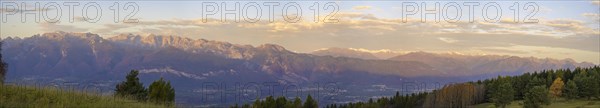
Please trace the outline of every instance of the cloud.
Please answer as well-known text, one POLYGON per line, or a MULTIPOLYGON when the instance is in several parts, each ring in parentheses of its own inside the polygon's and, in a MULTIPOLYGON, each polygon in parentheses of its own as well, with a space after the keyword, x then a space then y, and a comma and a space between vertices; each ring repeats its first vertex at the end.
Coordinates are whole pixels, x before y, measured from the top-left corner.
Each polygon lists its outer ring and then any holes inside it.
POLYGON ((499 47, 493 47, 489 48, 480 48, 477 50, 482 50, 482 51, 494 53, 499 54, 497 53, 509 54, 513 55, 518 54, 529 54, 529 52, 520 50, 508 49, 503 47, 497 48, 499 47))
POLYGON ((336 13, 335 18, 348 19, 367 19, 374 20, 378 18, 376 17, 372 14, 367 14, 355 12, 339 12, 341 13, 336 13))
POLYGON ((597 22, 600 22, 600 14, 596 13, 584 13, 581 15, 587 18, 589 18, 597 22))
POLYGON ((132 29, 142 33, 148 33, 197 37, 243 43, 255 44, 268 43, 274 43, 292 46, 290 49, 301 51, 309 51, 327 46, 339 46, 358 47, 374 49, 383 49, 389 46, 395 49, 459 49, 472 48, 476 46, 503 47, 514 45, 544 46, 594 51, 598 51, 598 31, 587 26, 585 22, 568 19, 540 19, 540 23, 513 23, 507 20, 496 23, 490 23, 479 21, 471 23, 467 22, 447 23, 422 23, 417 19, 410 19, 405 23, 399 19, 389 18, 379 18, 370 14, 354 13, 340 13, 338 23, 317 23, 309 21, 303 21, 296 23, 290 23, 278 20, 272 23, 266 22, 249 23, 221 22, 215 19, 209 19, 206 23, 198 19, 183 19, 152 21, 142 21, 137 24, 129 24, 125 26, 106 25, 104 29, 98 31, 106 31, 122 29, 132 29), (308 46, 304 43, 312 43, 308 46))
POLYGON ((371 6, 355 6, 351 9, 358 10, 368 10, 372 8, 371 6))
POLYGON ((41 22, 40 24, 39 22, 39 27, 40 27, 42 31, 47 32, 63 31, 68 32, 88 32, 88 30, 86 29, 71 25, 63 25, 56 23, 51 23, 41 22))
POLYGON ((132 27, 130 25, 122 24, 105 24, 103 25, 104 27, 102 28, 93 30, 94 33, 113 33, 121 29, 132 27))
POLYGON ((459 41, 451 38, 439 37, 438 39, 444 42, 449 43, 454 43, 459 41))
MULTIPOLYGON (((590 52, 600 52, 600 34, 598 30, 588 26, 588 22, 571 19, 539 19, 540 23, 514 23, 510 20, 504 19, 497 23, 490 23, 482 21, 449 23, 445 22, 436 23, 432 22, 423 23, 418 19, 408 19, 407 23, 397 18, 385 18, 363 13, 353 12, 340 12, 336 17, 340 21, 336 23, 316 23, 306 19, 296 23, 289 23, 278 19, 272 23, 264 21, 253 23, 242 22, 238 23, 232 22, 222 22, 217 19, 209 19, 205 22, 200 19, 182 19, 141 21, 134 24, 107 24, 91 30, 95 32, 100 32, 109 34, 128 33, 184 36, 196 39, 201 38, 212 40, 226 41, 232 43, 258 45, 266 43, 280 44, 287 48, 301 52, 310 52, 317 48, 330 47, 339 47, 373 49, 402 49, 408 51, 452 51, 461 52, 476 51, 492 53, 531 55, 536 53, 527 51, 533 48, 547 48, 544 51, 558 54, 562 50, 567 49, 588 54, 590 52), (529 47, 513 47, 515 46, 531 46, 529 47)), ((67 25, 46 25, 46 28, 58 28, 76 30, 88 30, 67 25)), ((584 14, 584 16, 595 16, 592 14, 584 14)))
POLYGON ((398 51, 393 51, 389 49, 385 49, 373 50, 362 48, 348 48, 351 50, 363 52, 374 53, 402 53, 398 51))

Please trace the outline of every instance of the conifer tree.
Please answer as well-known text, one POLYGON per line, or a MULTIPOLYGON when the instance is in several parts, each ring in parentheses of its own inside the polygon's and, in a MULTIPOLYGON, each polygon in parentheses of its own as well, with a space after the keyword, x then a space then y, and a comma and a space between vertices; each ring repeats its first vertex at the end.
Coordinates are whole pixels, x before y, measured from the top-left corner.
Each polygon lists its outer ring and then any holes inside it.
POLYGON ((318 108, 318 103, 313 99, 311 95, 308 95, 306 100, 303 106, 305 108, 318 108))
POLYGON ((153 82, 149 87, 149 100, 156 103, 163 104, 171 104, 174 102, 175 92, 174 88, 172 87, 171 86, 170 82, 165 81, 162 77, 160 79, 153 82))
POLYGON ((575 82, 571 80, 569 80, 566 85, 563 91, 564 97, 570 100, 570 99, 574 99, 578 98, 578 88, 575 82))
POLYGON ((580 73, 575 75, 574 80, 578 88, 579 92, 579 97, 586 97, 587 99, 591 99, 591 97, 593 97, 597 96, 600 92, 600 88, 597 87, 599 86, 597 81, 594 77, 587 75, 589 74, 585 71, 583 71, 580 73))
POLYGON ((147 96, 147 91, 141 82, 140 82, 138 77, 139 71, 135 70, 131 70, 126 77, 126 81, 124 81, 116 85, 115 94, 115 95, 123 97, 127 97, 135 99, 139 101, 145 101, 147 96))
POLYGON ((287 103, 287 99, 286 98, 282 96, 283 97, 279 97, 275 100, 276 104, 276 108, 287 108, 285 106, 287 103))
POLYGON ((543 86, 535 86, 526 93, 524 103, 524 108, 541 108, 541 105, 546 105, 550 104, 550 101, 548 97, 548 90, 543 86))
POLYGON ((293 108, 302 108, 302 100, 298 97, 296 97, 293 102, 293 108))
POLYGON ((512 83, 510 83, 504 79, 500 79, 500 81, 497 88, 498 88, 493 94, 491 99, 495 106, 498 107, 504 108, 507 105, 514 100, 514 90, 511 84, 512 83))

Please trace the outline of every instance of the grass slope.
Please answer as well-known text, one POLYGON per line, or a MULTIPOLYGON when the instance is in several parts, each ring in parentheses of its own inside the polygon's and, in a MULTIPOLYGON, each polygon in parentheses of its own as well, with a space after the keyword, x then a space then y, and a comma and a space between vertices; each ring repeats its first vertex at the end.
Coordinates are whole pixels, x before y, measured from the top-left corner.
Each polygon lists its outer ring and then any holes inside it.
MULTIPOLYGON (((567 101, 563 99, 558 99, 560 100, 552 101, 550 105, 543 105, 543 108, 600 108, 600 101, 598 100, 573 100, 567 101)), ((517 101, 514 101, 509 105, 505 108, 522 108, 523 106, 523 101, 521 100, 517 101)), ((480 104, 469 107, 471 108, 497 108, 492 104, 494 103, 483 103, 485 104, 480 104)))
POLYGON ((139 102, 132 100, 121 98, 117 98, 112 96, 108 96, 100 95, 96 93, 88 93, 79 91, 63 90, 52 88, 43 88, 22 86, 4 85, 5 86, 0 85, 0 108, 11 107, 33 107, 37 108, 41 107, 44 108, 49 107, 53 108, 62 107, 76 108, 89 107, 100 107, 107 108, 105 107, 116 108, 114 107, 122 108, 153 108, 166 107, 149 103, 139 102))

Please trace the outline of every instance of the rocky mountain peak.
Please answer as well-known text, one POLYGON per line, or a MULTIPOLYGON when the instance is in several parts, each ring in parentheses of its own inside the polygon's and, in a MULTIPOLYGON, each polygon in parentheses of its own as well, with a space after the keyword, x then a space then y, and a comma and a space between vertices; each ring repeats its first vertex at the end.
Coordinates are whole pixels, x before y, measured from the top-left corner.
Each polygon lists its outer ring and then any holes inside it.
POLYGON ((257 48, 266 50, 271 51, 287 51, 284 47, 279 45, 273 44, 262 44, 262 45, 255 47, 257 48))
POLYGON ((320 49, 313 52, 311 54, 319 55, 320 56, 326 56, 341 57, 345 57, 356 58, 373 60, 376 59, 380 59, 371 53, 358 50, 350 48, 343 48, 333 47, 331 48, 320 49))
POLYGON ((43 37, 54 40, 58 40, 73 39, 77 39, 94 40, 100 40, 104 39, 102 38, 97 34, 87 33, 76 33, 68 32, 58 31, 56 32, 46 33, 42 34, 42 38, 43 37))

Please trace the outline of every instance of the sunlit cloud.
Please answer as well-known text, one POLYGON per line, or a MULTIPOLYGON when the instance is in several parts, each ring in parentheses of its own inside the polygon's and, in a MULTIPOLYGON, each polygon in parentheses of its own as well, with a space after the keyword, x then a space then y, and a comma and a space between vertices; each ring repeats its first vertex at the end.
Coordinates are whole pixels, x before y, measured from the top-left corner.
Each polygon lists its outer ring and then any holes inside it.
MULTIPOLYGON (((578 14, 577 18, 552 18, 540 17, 538 23, 515 23, 511 18, 504 18, 497 22, 492 23, 481 20, 475 20, 474 22, 460 21, 453 23, 443 21, 438 23, 431 21, 423 23, 420 18, 409 18, 404 23, 401 18, 393 17, 381 17, 384 15, 362 11, 340 11, 333 17, 339 21, 333 23, 315 22, 309 18, 303 19, 295 23, 290 23, 278 18, 274 22, 262 21, 252 23, 244 21, 238 22, 223 22, 219 19, 210 18, 203 20, 199 18, 182 18, 151 20, 141 20, 137 23, 104 23, 79 25, 66 23, 40 23, 39 28, 44 32, 62 31, 73 32, 88 32, 97 33, 103 36, 108 37, 123 33, 130 33, 144 35, 154 34, 158 35, 181 36, 196 39, 202 38, 212 40, 224 41, 239 44, 258 45, 268 43, 278 44, 298 52, 310 52, 320 48, 335 47, 354 48, 361 51, 374 52, 366 49, 390 49, 406 51, 421 51, 475 53, 504 54, 515 55, 549 57, 566 57, 562 55, 558 55, 566 49, 585 54, 571 54, 574 59, 581 61, 592 61, 600 63, 599 57, 588 56, 592 53, 600 53, 600 32, 591 21, 598 23, 599 19, 598 13, 588 12, 578 14), (556 55, 539 55, 530 48, 538 48, 545 49, 541 52, 547 52, 556 55)), ((375 7, 370 6, 355 6, 348 9, 353 10, 367 10, 375 7)), ((82 18, 76 17, 76 22, 83 22, 82 18)), ((548 10, 555 9, 550 7, 544 7, 548 10)))
POLYGON ((63 31, 72 32, 88 32, 88 30, 84 28, 79 27, 75 25, 70 25, 54 23, 48 23, 42 22, 44 23, 40 23, 39 26, 40 27, 42 31, 47 32, 63 31))
POLYGON ((458 41, 459 40, 456 40, 451 38, 439 37, 438 39, 444 42, 449 43, 454 43, 458 41))
POLYGON ((584 13, 581 15, 587 18, 591 19, 597 22, 600 22, 600 14, 598 13, 584 13))
POLYGON ((356 10, 368 10, 372 8, 371 6, 354 6, 353 9, 356 10))
POLYGON ((592 0, 591 2, 593 3, 591 4, 598 5, 600 6, 600 1, 596 0, 592 0))

